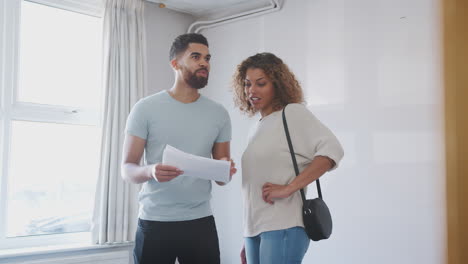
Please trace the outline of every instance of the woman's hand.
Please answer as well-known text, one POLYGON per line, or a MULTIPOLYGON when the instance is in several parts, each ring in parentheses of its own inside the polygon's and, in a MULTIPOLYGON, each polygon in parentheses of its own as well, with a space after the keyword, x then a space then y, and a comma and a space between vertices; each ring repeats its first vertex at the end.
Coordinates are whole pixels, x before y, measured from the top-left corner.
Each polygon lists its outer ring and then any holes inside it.
POLYGON ((240 254, 241 262, 241 264, 247 264, 246 256, 245 251, 245 243, 242 247, 240 254))
POLYGON ((267 182, 263 185, 262 190, 262 197, 264 201, 270 204, 274 204, 273 199, 278 198, 286 198, 290 196, 291 195, 291 191, 289 187, 289 185, 280 185, 267 182))

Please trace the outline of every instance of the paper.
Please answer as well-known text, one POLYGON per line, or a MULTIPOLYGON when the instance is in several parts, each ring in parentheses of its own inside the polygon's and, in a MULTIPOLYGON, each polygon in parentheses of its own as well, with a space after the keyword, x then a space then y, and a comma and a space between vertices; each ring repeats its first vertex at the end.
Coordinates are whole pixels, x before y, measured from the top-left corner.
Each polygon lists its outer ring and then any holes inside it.
POLYGON ((190 154, 182 151, 176 148, 166 144, 163 154, 163 158, 162 163, 166 165, 174 166, 185 172, 179 176, 195 177, 203 179, 219 181, 225 183, 229 182, 230 178, 230 161, 218 160, 203 157, 190 154))

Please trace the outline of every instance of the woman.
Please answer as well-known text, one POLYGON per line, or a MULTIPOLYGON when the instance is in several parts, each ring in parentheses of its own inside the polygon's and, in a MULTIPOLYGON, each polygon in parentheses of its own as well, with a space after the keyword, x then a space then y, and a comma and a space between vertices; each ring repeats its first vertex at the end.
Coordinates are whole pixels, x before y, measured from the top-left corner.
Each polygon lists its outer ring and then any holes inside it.
POLYGON ((303 104, 304 100, 301 87, 294 75, 281 59, 270 53, 260 53, 246 59, 238 67, 233 79, 236 104, 240 110, 252 116, 259 112, 261 117, 251 130, 249 137, 249 143, 242 156, 242 186, 244 206, 244 231, 245 243, 240 256, 250 264, 282 264, 301 263, 309 245, 309 240, 303 226, 301 210, 302 202, 299 190, 316 180, 326 172, 336 167, 343 156, 343 149, 333 133, 318 120, 303 104), (301 173, 296 178, 282 122, 282 111, 284 107, 290 134, 298 164, 301 173))

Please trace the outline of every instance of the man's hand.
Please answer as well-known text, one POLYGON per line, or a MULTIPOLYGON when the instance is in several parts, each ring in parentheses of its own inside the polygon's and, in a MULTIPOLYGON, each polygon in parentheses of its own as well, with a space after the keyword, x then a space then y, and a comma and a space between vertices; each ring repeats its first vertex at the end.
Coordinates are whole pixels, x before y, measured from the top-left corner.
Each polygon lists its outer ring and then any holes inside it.
POLYGON ((288 185, 280 185, 267 182, 263 185, 262 190, 262 196, 263 200, 267 203, 272 204, 274 203, 273 199, 278 198, 284 198, 288 197, 292 194, 288 185))
MULTIPOLYGON (((231 159, 229 159, 225 157, 218 159, 221 160, 230 161, 231 164, 230 169, 230 179, 228 180, 231 180, 233 175, 237 172, 237 169, 235 167, 235 162, 231 159)), ((216 181, 217 184, 221 186, 225 185, 227 183, 216 181)))
MULTIPOLYGON (((233 175, 237 172, 237 169, 235 167, 235 163, 231 158, 230 160, 231 164, 230 169, 230 180, 231 180, 233 175)), ((222 160, 227 160, 225 161, 229 160, 226 158, 222 158, 222 160)))
POLYGON ((152 167, 152 171, 151 174, 154 179, 158 182, 167 182, 184 173, 184 172, 176 167, 167 165, 165 165, 158 163, 152 167))

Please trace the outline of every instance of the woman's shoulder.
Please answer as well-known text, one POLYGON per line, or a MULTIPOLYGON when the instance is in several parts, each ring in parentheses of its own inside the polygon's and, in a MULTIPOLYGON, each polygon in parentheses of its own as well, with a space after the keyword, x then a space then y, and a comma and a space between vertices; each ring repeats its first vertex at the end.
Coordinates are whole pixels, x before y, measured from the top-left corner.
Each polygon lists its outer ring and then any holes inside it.
POLYGON ((299 109, 306 109, 306 106, 302 103, 291 103, 287 105, 286 108, 299 109))
POLYGON ((299 103, 290 103, 292 104, 289 104, 285 107, 285 111, 287 115, 291 114, 296 115, 310 115, 312 114, 308 108, 307 109, 306 105, 299 103))
POLYGON ((295 103, 292 104, 288 104, 285 109, 286 109, 285 112, 287 120, 292 120, 290 121, 294 124, 302 125, 309 124, 314 125, 314 126, 322 122, 313 114, 305 104, 295 103))

